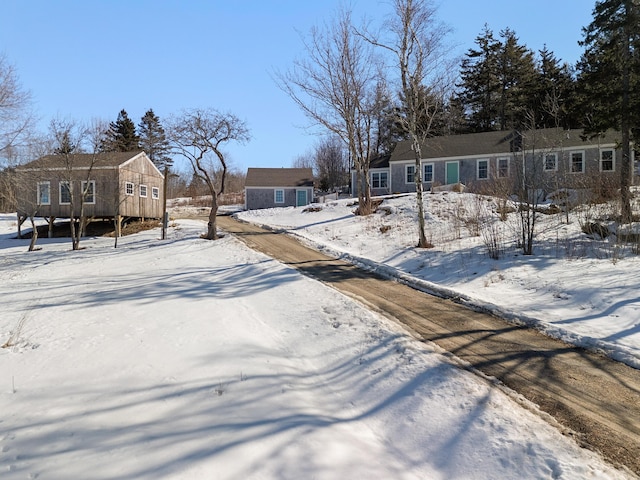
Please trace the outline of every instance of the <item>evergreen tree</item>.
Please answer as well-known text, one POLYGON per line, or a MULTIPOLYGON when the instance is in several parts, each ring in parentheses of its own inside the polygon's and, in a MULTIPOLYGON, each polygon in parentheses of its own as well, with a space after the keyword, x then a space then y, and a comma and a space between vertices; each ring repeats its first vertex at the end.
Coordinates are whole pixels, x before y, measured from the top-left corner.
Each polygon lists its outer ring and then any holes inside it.
POLYGON ((640 131, 640 65, 640 3, 636 0, 601 0, 596 2, 593 12, 594 19, 590 25, 583 29, 584 39, 579 43, 586 48, 578 64, 579 73, 578 82, 582 110, 588 119, 585 125, 585 134, 598 134, 609 128, 613 128, 621 132, 622 159, 620 163, 621 211, 621 220, 626 223, 631 221, 630 187, 631 179, 631 144, 632 131, 636 140, 640 131))
POLYGON ((109 127, 105 135, 105 139, 102 143, 101 150, 107 152, 127 152, 140 150, 140 138, 137 134, 135 125, 128 116, 127 112, 123 108, 118 115, 116 122, 110 122, 109 127))
POLYGON ((539 52, 539 58, 536 85, 536 103, 535 107, 537 111, 538 127, 542 128, 561 127, 565 129, 576 128, 578 123, 572 106, 575 87, 573 75, 568 64, 562 64, 545 45, 539 52))
POLYGON ((140 147, 147 155, 150 159, 161 171, 171 166, 173 162, 169 155, 170 151, 170 146, 163 127, 158 116, 150 108, 141 119, 139 126, 139 143, 140 147))

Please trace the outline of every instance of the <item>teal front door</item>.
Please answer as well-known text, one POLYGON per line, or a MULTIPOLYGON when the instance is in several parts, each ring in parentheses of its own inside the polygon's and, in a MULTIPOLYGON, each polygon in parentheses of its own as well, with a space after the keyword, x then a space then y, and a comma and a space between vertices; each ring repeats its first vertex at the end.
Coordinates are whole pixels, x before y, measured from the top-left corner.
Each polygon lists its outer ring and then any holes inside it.
POLYGON ((302 206, 307 205, 307 191, 305 190, 297 190, 296 195, 296 206, 302 206))
POLYGON ((446 185, 455 184, 459 182, 459 162, 446 162, 446 185))

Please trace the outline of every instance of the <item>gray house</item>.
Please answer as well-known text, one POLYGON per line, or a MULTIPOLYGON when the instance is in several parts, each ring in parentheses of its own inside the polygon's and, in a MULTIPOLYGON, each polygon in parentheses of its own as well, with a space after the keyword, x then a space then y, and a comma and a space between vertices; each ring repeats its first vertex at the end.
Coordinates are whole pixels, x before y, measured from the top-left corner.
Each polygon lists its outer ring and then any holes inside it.
POLYGON ((291 206, 303 206, 313 202, 314 182, 311 168, 248 168, 245 184, 245 209, 249 210, 267 208, 291 206))
MULTIPOLYGON (((536 176, 537 187, 548 192, 562 187, 575 188, 596 188, 619 180, 619 162, 622 154, 619 148, 620 134, 612 130, 594 138, 584 139, 581 130, 540 129, 527 132, 501 131, 434 137, 427 140, 422 146, 420 165, 424 189, 461 183, 472 191, 486 191, 498 182, 520 181, 523 175, 536 176)), ((373 194, 415 192, 415 154, 409 140, 398 143, 391 156, 388 168, 371 168, 370 175, 373 194)))

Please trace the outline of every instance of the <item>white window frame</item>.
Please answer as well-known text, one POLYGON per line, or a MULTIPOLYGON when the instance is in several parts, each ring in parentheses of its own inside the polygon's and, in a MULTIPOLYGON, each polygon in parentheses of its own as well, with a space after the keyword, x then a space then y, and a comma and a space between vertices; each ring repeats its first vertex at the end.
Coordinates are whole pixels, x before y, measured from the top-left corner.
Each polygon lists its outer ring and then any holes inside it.
POLYGON ((388 176, 389 178, 388 172, 384 171, 380 171, 376 172, 371 172, 371 187, 379 189, 388 189, 388 176), (376 186, 376 176, 377 180, 378 186, 376 186), (384 176, 384 182, 381 181, 384 176))
POLYGON ((434 179, 434 174, 435 168, 434 163, 424 163, 422 169, 423 167, 423 183, 433 183, 434 179), (427 172, 427 167, 430 167, 431 172, 428 176, 427 172))
POLYGON ((578 174, 586 172, 585 171, 585 152, 583 151, 575 151, 575 150, 569 152, 569 165, 570 173, 574 174, 578 174), (574 171, 574 165, 573 156, 575 155, 580 155, 581 157, 581 170, 579 171, 574 171))
POLYGON ((59 184, 59 205, 70 205, 71 201, 71 190, 72 186, 70 182, 66 181, 60 181, 59 184), (63 201, 63 186, 66 186, 66 188, 68 192, 69 197, 69 201, 63 201))
POLYGON ((600 166, 600 172, 615 172, 615 149, 611 148, 607 148, 605 149, 601 149, 600 152, 599 164, 600 166), (603 154, 606 153, 611 153, 611 169, 604 170, 603 166, 603 161, 604 163, 603 154))
POLYGON ((51 185, 49 181, 43 181, 37 183, 37 199, 38 205, 51 205, 51 185), (46 185, 46 191, 47 195, 46 197, 46 201, 42 201, 43 193, 43 189, 46 185))
POLYGON ((489 166, 490 164, 489 159, 477 159, 476 164, 476 176, 477 180, 488 180, 489 178, 489 166), (486 172, 485 176, 482 177, 480 176, 481 166, 482 163, 486 164, 486 172))
POLYGON ((543 156, 543 170, 546 172, 550 172, 559 170, 558 169, 558 156, 557 152, 552 152, 548 153, 544 153, 543 156), (548 157, 553 157, 553 168, 547 168, 548 164, 547 163, 547 158, 550 158, 548 157))
POLYGON ((510 161, 509 157, 499 157, 497 160, 497 177, 500 178, 509 178, 510 174, 510 161), (506 172, 503 176, 503 170, 501 167, 501 162, 506 162, 506 172))
POLYGON ((90 186, 89 190, 84 198, 84 199, 83 203, 88 204, 95 204, 95 181, 91 180, 89 181, 82 181, 81 184, 81 191, 83 195, 84 195, 87 184, 87 182, 90 186))
POLYGON ((152 187, 152 199, 156 200, 159 199, 159 187, 152 187))
POLYGON ((135 192, 135 187, 134 183, 130 182, 125 182, 125 194, 128 196, 133 196, 135 192))
POLYGON ((274 192, 274 203, 277 204, 284 204, 285 202, 285 196, 284 189, 275 189, 274 192), (279 199, 279 194, 281 198, 279 199))
POLYGON ((147 198, 148 192, 147 185, 145 185, 141 184, 139 187, 139 196, 142 198, 147 198))
POLYGON ((408 164, 410 165, 405 165, 405 183, 408 184, 415 184, 415 164, 408 164), (409 175, 411 175, 411 180, 409 179, 409 175), (410 172, 411 169, 411 174, 410 172))

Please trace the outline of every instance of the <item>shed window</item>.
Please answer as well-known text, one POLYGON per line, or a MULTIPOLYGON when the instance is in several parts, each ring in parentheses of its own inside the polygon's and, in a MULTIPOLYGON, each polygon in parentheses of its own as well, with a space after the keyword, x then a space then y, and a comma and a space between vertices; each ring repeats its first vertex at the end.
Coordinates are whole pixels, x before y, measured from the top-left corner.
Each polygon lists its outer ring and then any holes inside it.
POLYGON ((556 171, 557 169, 557 153, 548 153, 544 155, 544 171, 556 171))
POLYGON ((509 158, 498 158, 498 178, 507 178, 509 175, 509 158))
POLYGON ((429 164, 424 164, 423 169, 423 182, 433 182, 433 174, 434 164, 432 163, 427 163, 429 164))
POLYGON ((276 204, 280 204, 284 203, 284 190, 282 189, 276 189, 274 192, 274 200, 276 204))
POLYGON ((380 189, 381 188, 388 188, 388 176, 387 172, 372 172, 371 176, 372 182, 372 188, 380 189))
POLYGON ((140 185, 140 197, 146 198, 147 196, 147 186, 145 185, 140 185))
POLYGON ((158 198, 159 200, 159 188, 157 187, 152 187, 152 198, 157 200, 158 198))
POLYGON ((600 170, 604 172, 612 172, 615 168, 614 163, 615 155, 613 149, 608 149, 600 151, 600 170))
POLYGON ((125 191, 126 195, 134 195, 134 184, 130 182, 126 182, 125 185, 125 191))
POLYGON ((488 165, 489 163, 487 159, 477 160, 477 179, 481 180, 484 179, 488 179, 488 172, 489 168, 488 165))
POLYGON ((584 173, 584 152, 571 152, 570 156, 571 162, 571 173, 584 173))
POLYGON ((407 165, 405 168, 405 180, 407 184, 414 183, 415 183, 415 165, 407 165))
POLYGON ((50 205, 51 201, 50 196, 50 182, 39 182, 37 185, 37 191, 38 205, 50 205))
POLYGON ((82 191, 84 198, 84 203, 89 204, 95 204, 95 181, 83 181, 81 185, 82 191))
POLYGON ((71 204, 71 195, 70 186, 69 182, 65 181, 61 181, 59 184, 59 204, 63 205, 64 204, 71 204))

